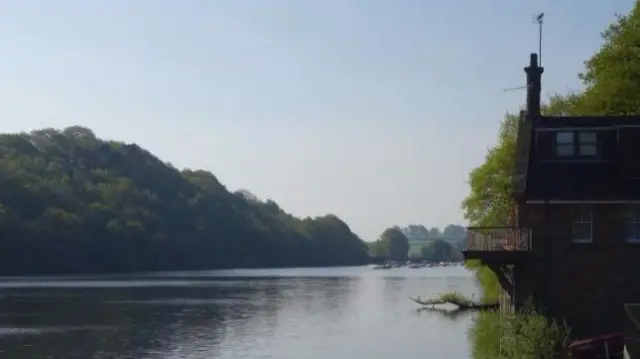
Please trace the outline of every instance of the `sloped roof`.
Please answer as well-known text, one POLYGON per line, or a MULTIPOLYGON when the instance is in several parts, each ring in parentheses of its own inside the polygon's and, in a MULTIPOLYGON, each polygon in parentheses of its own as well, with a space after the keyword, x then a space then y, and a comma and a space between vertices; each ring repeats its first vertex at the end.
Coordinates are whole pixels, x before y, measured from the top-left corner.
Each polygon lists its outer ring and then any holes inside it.
POLYGON ((525 198, 531 200, 640 200, 640 179, 625 178, 619 174, 616 163, 593 162, 593 163, 546 162, 531 165, 529 169, 525 198))
POLYGON ((534 127, 538 128, 545 127, 551 127, 555 128, 560 127, 596 127, 619 126, 637 125, 640 126, 640 116, 542 116, 534 121, 534 127))
MULTIPOLYGON (((530 200, 640 200, 640 178, 631 178, 628 174, 622 173, 625 167, 634 166, 634 163, 627 163, 622 167, 616 158, 611 161, 602 161, 566 160, 537 162, 534 158, 530 158, 527 173, 526 188, 524 194, 525 199, 530 200)), ((537 128, 572 128, 619 127, 620 131, 624 131, 624 126, 636 125, 640 127, 640 116, 542 116, 533 120, 533 131, 537 128)), ((532 156, 534 143, 532 141, 527 155, 532 156)), ((638 153, 638 173, 640 176, 640 153, 638 153)))

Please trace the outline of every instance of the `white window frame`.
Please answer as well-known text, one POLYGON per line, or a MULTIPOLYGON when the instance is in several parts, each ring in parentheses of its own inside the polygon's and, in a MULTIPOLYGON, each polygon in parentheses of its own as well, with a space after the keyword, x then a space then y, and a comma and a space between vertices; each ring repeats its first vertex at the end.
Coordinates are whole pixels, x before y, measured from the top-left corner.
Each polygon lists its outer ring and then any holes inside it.
POLYGON ((585 204, 579 204, 571 206, 571 237, 573 243, 593 243, 593 211, 592 206, 585 204), (589 238, 582 238, 576 237, 576 233, 575 228, 573 228, 577 225, 584 226, 588 225, 589 231, 589 238))
POLYGON ((631 204, 626 208, 625 219, 625 241, 628 243, 640 243, 640 204, 631 204), (633 230, 629 230, 631 227, 633 230))
POLYGON ((571 157, 575 156, 575 132, 571 131, 560 131, 556 133, 554 145, 554 153, 556 157, 571 157), (568 152, 562 152, 560 149, 562 148, 571 150, 568 152))

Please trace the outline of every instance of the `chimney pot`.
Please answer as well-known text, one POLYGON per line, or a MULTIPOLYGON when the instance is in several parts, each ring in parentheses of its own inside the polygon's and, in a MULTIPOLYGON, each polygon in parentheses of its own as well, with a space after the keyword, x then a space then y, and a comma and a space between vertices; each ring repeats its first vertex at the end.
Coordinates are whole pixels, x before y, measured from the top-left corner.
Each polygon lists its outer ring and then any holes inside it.
POLYGON ((538 55, 534 53, 530 53, 530 64, 525 70, 527 77, 527 110, 530 117, 535 118, 540 117, 541 85, 541 76, 543 72, 543 68, 538 66, 538 55))
POLYGON ((529 66, 533 68, 538 67, 538 55, 535 53, 531 53, 530 56, 530 64, 529 66))

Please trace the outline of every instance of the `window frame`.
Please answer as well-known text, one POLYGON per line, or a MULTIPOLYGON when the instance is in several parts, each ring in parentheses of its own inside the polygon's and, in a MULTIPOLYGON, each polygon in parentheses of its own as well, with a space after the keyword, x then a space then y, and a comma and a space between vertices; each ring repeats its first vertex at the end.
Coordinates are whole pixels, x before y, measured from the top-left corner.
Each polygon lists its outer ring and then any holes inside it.
POLYGON ((625 226, 625 231, 624 238, 626 243, 640 244, 640 230, 636 230, 640 228, 640 204, 632 204, 626 207, 625 214, 625 218, 624 222, 625 226), (633 229, 632 233, 630 233, 629 229, 631 226, 633 229))
POLYGON ((594 131, 578 131, 578 142, 577 140, 578 151, 577 152, 580 157, 598 157, 598 148, 597 133, 594 131), (593 148, 593 153, 587 154, 583 153, 583 148, 593 148), (586 135, 593 135, 593 138, 585 139, 586 135))
POLYGON ((566 158, 575 156, 575 131, 559 131, 555 133, 554 144, 554 153, 555 157, 566 158), (562 153, 559 148, 570 149, 570 153, 562 153), (566 139, 562 140, 562 135, 570 135, 570 139, 566 139))
POLYGON ((570 130, 562 131, 563 130, 555 132, 554 145, 554 157, 562 159, 571 158, 596 158, 599 156, 598 139, 597 131, 581 130, 570 130))
POLYGON ((594 238, 593 233, 593 209, 591 205, 585 204, 581 204, 577 205, 571 205, 571 239, 573 243, 580 244, 589 244, 593 243, 594 238), (589 238, 584 238, 576 237, 575 225, 582 226, 588 225, 589 231, 589 238), (585 219, 585 214, 588 213, 588 217, 589 218, 585 219), (576 217, 576 213, 580 213, 580 215, 576 217))

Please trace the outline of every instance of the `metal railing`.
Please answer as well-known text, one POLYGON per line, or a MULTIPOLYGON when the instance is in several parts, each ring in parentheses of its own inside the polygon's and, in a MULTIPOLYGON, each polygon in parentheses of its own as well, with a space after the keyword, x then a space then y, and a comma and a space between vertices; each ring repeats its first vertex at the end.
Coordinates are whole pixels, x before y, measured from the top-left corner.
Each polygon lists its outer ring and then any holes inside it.
POLYGON ((527 228, 513 227, 467 227, 467 241, 466 250, 471 251, 530 251, 532 247, 532 242, 531 229, 527 228))

